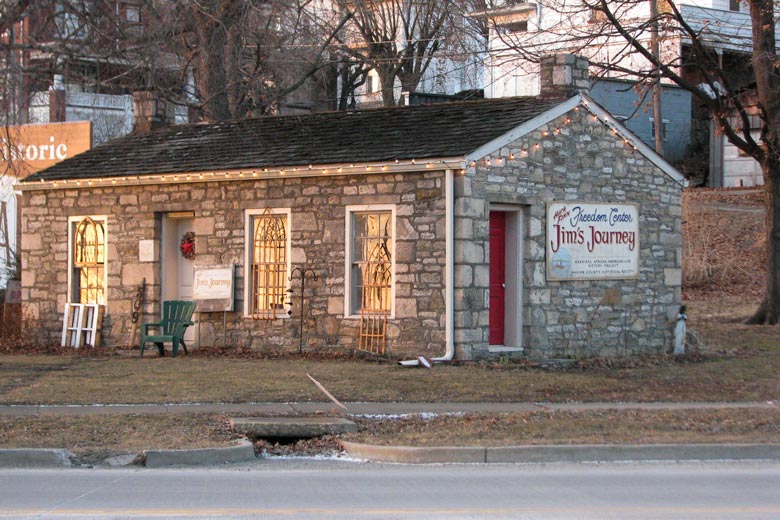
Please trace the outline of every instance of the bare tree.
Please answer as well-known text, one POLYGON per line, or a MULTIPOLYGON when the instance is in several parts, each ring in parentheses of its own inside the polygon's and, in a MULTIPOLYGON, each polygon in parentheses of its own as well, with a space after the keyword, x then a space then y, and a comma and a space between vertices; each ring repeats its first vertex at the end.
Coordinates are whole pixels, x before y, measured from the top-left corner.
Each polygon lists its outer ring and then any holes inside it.
POLYGON ((330 43, 346 21, 325 3, 307 0, 189 0, 178 2, 167 0, 49 0, 40 2, 4 2, 0 15, 0 24, 6 24, 10 35, 17 28, 24 30, 24 39, 7 37, 4 43, 4 99, 17 95, 20 115, 12 123, 24 123, 25 93, 50 90, 60 77, 64 83, 94 92, 125 94, 138 90, 148 90, 176 105, 188 107, 195 119, 214 120, 231 119, 276 112, 291 100, 304 109, 321 108, 332 102, 317 91, 330 78, 325 72, 332 64, 330 43))
POLYGON ((158 41, 166 43, 172 54, 184 61, 183 72, 193 78, 194 86, 186 97, 176 99, 179 103, 194 105, 204 119, 211 120, 233 119, 278 112, 283 101, 311 80, 318 80, 317 75, 331 64, 330 43, 343 26, 349 16, 339 17, 335 11, 320 7, 310 0, 269 1, 235 0, 192 0, 185 2, 168 3, 156 9, 158 41))
POLYGON ((353 14, 353 18, 343 36, 343 51, 357 61, 376 71, 379 77, 383 103, 387 106, 395 106, 398 101, 396 88, 398 83, 402 92, 410 92, 415 90, 438 52, 446 46, 448 39, 452 37, 454 28, 453 17, 461 13, 455 0, 337 0, 342 9, 353 14))
POLYGON ((764 297, 749 323, 777 324, 780 320, 780 94, 780 63, 777 52, 777 11, 773 0, 746 0, 750 10, 744 23, 725 12, 722 19, 697 19, 670 0, 554 0, 545 4, 541 16, 528 23, 539 24, 522 31, 508 31, 502 28, 507 19, 494 14, 491 21, 505 48, 507 59, 520 57, 528 63, 536 62, 545 54, 562 50, 586 55, 599 75, 634 79, 640 89, 649 90, 659 81, 673 84, 689 92, 696 101, 706 107, 718 131, 744 154, 756 160, 761 167, 766 195, 766 283, 764 297), (659 51, 653 52, 650 36, 654 27, 658 29, 659 51), (725 40, 735 54, 728 60, 721 51, 725 40), (657 17, 650 16, 650 2, 657 2, 657 17))

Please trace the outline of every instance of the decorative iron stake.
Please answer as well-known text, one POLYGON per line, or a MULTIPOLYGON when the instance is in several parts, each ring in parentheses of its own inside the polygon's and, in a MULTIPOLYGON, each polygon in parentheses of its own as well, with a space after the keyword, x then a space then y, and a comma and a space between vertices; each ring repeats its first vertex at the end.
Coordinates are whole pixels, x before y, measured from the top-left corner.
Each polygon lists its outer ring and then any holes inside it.
POLYGON ((304 323, 304 305, 305 283, 306 278, 310 275, 314 281, 318 280, 317 275, 313 269, 297 267, 292 270, 289 280, 291 282, 296 272, 298 273, 301 281, 300 308, 300 326, 299 349, 299 354, 302 354, 303 333, 304 323))

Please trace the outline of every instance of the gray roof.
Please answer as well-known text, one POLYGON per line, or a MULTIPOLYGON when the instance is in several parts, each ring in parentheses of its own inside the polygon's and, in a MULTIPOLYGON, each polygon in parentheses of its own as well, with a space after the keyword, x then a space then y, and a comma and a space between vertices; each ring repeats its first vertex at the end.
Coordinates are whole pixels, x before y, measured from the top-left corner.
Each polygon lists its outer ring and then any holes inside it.
POLYGON ((24 182, 47 180, 84 179, 174 173, 220 171, 294 166, 340 164, 435 158, 451 158, 463 156, 560 103, 560 99, 555 100, 532 97, 522 97, 347 112, 336 112, 294 116, 269 117, 221 123, 176 126, 143 134, 126 136, 84 152, 28 177, 24 182))

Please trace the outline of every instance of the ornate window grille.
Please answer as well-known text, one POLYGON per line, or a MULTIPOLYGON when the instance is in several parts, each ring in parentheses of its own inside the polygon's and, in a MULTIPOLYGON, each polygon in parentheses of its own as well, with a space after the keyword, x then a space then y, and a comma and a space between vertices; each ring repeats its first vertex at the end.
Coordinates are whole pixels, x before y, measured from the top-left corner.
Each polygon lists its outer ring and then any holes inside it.
POLYGON ((286 220, 284 215, 274 215, 268 207, 261 216, 255 217, 252 256, 252 283, 251 314, 252 318, 269 320, 277 318, 277 313, 283 310, 288 286, 287 273, 287 233, 285 228, 286 220))
POLYGON ((356 213, 353 217, 353 295, 352 302, 359 302, 360 321, 359 340, 359 349, 383 355, 386 350, 387 319, 390 313, 392 301, 392 246, 391 215, 388 211, 374 213, 356 213))
POLYGON ((85 216, 76 227, 74 239, 73 259, 75 288, 74 295, 75 303, 90 304, 105 304, 105 232, 103 224, 85 216))

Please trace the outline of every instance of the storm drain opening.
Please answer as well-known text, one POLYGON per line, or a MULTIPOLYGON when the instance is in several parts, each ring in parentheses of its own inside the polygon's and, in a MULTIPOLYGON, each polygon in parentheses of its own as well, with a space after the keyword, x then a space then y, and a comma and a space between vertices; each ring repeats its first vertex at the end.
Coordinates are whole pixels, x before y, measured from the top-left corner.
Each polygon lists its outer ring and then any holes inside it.
POLYGON ((341 418, 317 416, 313 417, 296 416, 294 417, 249 417, 231 418, 230 423, 233 430, 239 433, 243 433, 253 443, 256 453, 261 456, 318 456, 329 453, 337 454, 342 451, 337 439, 339 434, 357 432, 357 423, 341 418))

